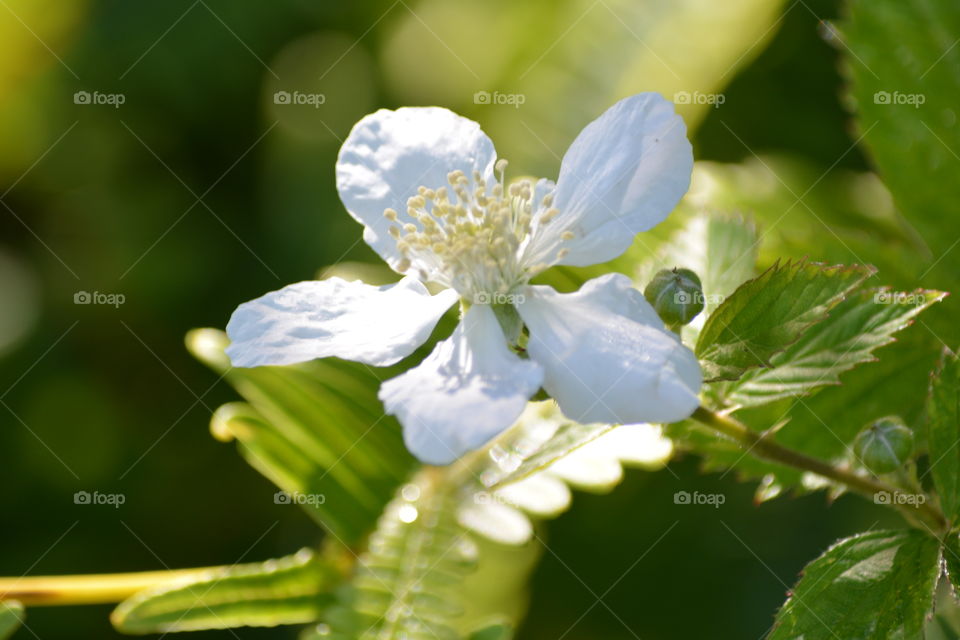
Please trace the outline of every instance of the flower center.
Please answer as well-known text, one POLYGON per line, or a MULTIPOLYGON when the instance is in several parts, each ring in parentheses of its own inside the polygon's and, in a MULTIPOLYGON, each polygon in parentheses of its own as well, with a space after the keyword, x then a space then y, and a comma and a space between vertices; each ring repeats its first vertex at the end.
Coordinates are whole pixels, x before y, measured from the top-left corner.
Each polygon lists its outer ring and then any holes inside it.
MULTIPOLYGON (((383 215, 394 224, 389 230, 404 258, 399 269, 404 272, 412 267, 418 269, 422 279, 434 281, 450 287, 476 302, 504 302, 497 297, 507 296, 549 264, 524 264, 523 250, 538 228, 550 223, 560 212, 552 206, 552 194, 545 194, 536 204, 536 189, 531 181, 526 180, 505 186, 506 159, 499 159, 494 167, 500 179, 490 186, 477 170, 470 179, 460 170, 449 172, 448 185, 437 188, 418 187, 418 195, 408 198, 406 214, 411 221, 402 223, 396 210, 386 209, 383 215)), ((557 259, 562 259, 566 250, 557 251, 557 259)), ((565 232, 560 236, 568 240, 573 233, 565 232)))

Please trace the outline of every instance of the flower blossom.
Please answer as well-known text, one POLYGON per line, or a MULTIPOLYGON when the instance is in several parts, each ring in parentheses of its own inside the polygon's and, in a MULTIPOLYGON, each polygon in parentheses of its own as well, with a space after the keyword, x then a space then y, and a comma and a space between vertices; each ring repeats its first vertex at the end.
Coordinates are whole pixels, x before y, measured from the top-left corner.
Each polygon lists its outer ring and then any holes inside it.
POLYGON ((693 161, 684 123, 668 101, 650 92, 622 99, 581 132, 564 155, 557 180, 507 182, 506 160, 497 158, 493 144, 477 123, 439 107, 380 110, 359 120, 342 146, 336 166, 337 189, 349 214, 364 226, 363 238, 403 279, 383 287, 335 278, 293 284, 238 306, 226 328, 232 343, 226 350, 234 366, 282 365, 332 356, 376 366, 389 366, 408 356, 427 341, 440 317, 459 300, 462 312, 458 327, 418 365, 382 384, 379 394, 387 413, 399 418, 408 448, 425 463, 446 464, 483 445, 514 423, 531 397, 543 387, 569 419, 583 423, 674 422, 688 417, 696 407, 702 378, 696 357, 663 322, 626 275, 609 274, 588 281, 575 293, 560 293, 549 286, 529 284, 533 277, 554 265, 584 266, 606 262, 624 253, 637 235, 663 221, 688 189, 693 161), (425 283, 441 291, 432 295, 425 283))

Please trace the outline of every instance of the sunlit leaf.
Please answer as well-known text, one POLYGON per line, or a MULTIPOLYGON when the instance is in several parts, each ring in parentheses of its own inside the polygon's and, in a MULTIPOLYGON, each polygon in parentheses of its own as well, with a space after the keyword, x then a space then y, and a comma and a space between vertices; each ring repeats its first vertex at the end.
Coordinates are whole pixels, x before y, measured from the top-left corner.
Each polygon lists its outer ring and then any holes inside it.
POLYGON ((465 611, 457 596, 457 587, 476 566, 478 550, 471 536, 456 523, 456 499, 450 487, 442 485, 443 473, 425 469, 403 488, 386 509, 371 539, 367 552, 361 555, 345 606, 331 613, 329 622, 335 631, 365 640, 399 640, 404 638, 433 637, 443 640, 456 640, 461 637, 455 628, 456 620, 465 611))
POLYGON ((932 607, 934 591, 940 571, 940 553, 938 540, 922 531, 881 531, 862 534, 840 541, 804 568, 802 576, 778 615, 768 640, 821 640, 834 639, 883 640, 890 638, 921 638, 926 615, 932 607))
POLYGON ((853 295, 830 311, 829 317, 813 326, 784 351, 773 356, 770 367, 749 371, 726 391, 728 401, 733 405, 744 406, 768 403, 783 398, 808 394, 821 387, 840 383, 840 374, 860 364, 875 360, 874 351, 893 341, 893 334, 907 327, 916 315, 945 296, 942 292, 920 290, 908 293, 871 289, 853 295))
POLYGON ((403 482, 416 463, 404 447, 397 422, 383 414, 377 395, 379 380, 364 366, 330 359, 285 367, 231 368, 222 350, 228 342, 224 333, 213 330, 195 330, 186 339, 192 353, 225 377, 250 404, 250 411, 234 405, 214 417, 213 431, 224 439, 236 438, 247 460, 286 491, 308 493, 311 498, 298 502, 347 544, 364 536, 371 528, 397 486, 403 482))
POLYGON ((771 366, 770 358, 797 340, 806 329, 823 319, 829 310, 873 272, 871 268, 858 266, 827 266, 799 262, 773 266, 760 276, 741 285, 708 319, 698 339, 696 351, 707 380, 735 380, 750 368, 771 366))
POLYGON ((296 555, 260 563, 220 567, 201 574, 142 591, 124 602, 114 612, 110 619, 118 630, 125 633, 162 633, 206 629, 220 629, 244 626, 269 626, 310 622, 316 620, 333 599, 330 593, 342 578, 324 559, 305 549, 296 555))

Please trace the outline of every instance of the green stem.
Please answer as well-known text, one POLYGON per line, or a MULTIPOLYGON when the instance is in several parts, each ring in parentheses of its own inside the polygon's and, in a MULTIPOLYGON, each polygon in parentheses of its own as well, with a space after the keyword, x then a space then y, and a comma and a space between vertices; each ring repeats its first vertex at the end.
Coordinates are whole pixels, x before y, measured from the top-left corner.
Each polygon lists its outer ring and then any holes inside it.
MULTIPOLYGON (((874 499, 877 494, 885 493, 893 496, 901 492, 897 487, 869 476, 859 475, 851 470, 839 467, 782 446, 763 433, 755 431, 729 415, 715 413, 700 406, 691 417, 705 425, 735 440, 756 457, 819 475, 874 499)), ((948 524, 941 511, 928 500, 918 504, 891 504, 911 522, 919 521, 938 534, 946 529, 948 524)))
POLYGON ((15 600, 27 606, 68 605, 118 603, 144 589, 172 581, 200 575, 214 568, 195 568, 190 569, 109 574, 22 577, 18 578, 0 578, 0 600, 15 600))

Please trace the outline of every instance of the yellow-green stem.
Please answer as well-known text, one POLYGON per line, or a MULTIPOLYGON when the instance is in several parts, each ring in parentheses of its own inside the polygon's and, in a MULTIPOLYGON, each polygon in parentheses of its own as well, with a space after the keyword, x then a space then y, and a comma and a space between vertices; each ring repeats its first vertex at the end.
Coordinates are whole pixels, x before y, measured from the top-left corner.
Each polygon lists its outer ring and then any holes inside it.
MULTIPOLYGON (((900 492, 899 488, 870 476, 860 475, 851 470, 839 467, 782 446, 763 433, 755 431, 729 415, 721 414, 699 407, 691 417, 705 425, 735 440, 756 457, 813 473, 835 482, 873 499, 883 492, 893 497, 900 492)), ((914 501, 910 504, 892 503, 910 522, 921 521, 936 534, 944 531, 948 524, 941 511, 928 501, 914 501)))
POLYGON ((13 578, 0 578, 0 600, 16 600, 27 606, 44 606, 118 603, 144 589, 180 579, 196 576, 212 570, 212 568, 196 568, 190 569, 110 574, 75 575, 63 576, 44 576, 13 578))

